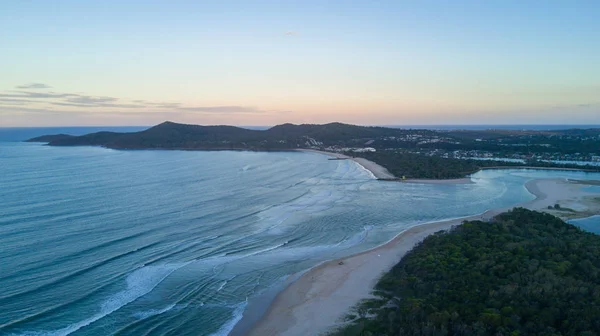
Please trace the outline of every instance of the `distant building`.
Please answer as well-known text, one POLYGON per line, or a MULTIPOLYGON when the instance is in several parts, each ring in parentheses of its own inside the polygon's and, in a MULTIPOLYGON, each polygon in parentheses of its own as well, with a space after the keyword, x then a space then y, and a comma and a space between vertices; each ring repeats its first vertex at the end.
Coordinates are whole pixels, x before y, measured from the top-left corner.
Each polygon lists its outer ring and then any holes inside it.
POLYGON ((592 156, 591 159, 592 161, 596 162, 600 162, 600 156, 592 156))
POLYGON ((371 147, 366 147, 364 148, 356 148, 352 150, 355 152, 376 152, 376 149, 371 147))

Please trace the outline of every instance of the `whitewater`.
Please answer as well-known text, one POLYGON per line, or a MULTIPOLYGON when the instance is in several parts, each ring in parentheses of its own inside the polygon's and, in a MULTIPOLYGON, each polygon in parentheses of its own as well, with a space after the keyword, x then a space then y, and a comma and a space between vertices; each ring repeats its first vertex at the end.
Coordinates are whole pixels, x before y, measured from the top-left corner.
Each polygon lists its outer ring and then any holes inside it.
POLYGON ((420 184, 375 181, 370 173, 351 160, 329 160, 321 154, 298 152, 257 152, 121 151, 92 147, 52 147, 32 143, 0 142, 0 335, 227 335, 264 293, 284 283, 289 277, 327 260, 359 252, 381 244, 407 228, 422 223, 467 216, 533 199, 524 186, 525 181, 540 177, 599 178, 593 174, 578 172, 509 170, 480 172, 474 175, 472 184, 448 185, 420 184))

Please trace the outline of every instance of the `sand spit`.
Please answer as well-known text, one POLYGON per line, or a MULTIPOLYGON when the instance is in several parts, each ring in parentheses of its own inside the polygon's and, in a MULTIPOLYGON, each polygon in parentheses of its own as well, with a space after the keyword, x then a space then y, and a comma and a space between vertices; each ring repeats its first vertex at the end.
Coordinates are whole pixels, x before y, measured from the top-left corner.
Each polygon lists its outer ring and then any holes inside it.
POLYGON ((357 163, 364 168, 372 173, 375 178, 385 180, 396 180, 397 178, 386 169, 386 168, 366 159, 357 157, 351 157, 347 155, 339 153, 322 151, 310 149, 298 149, 302 151, 322 154, 338 159, 344 159, 351 160, 357 163))
MULTIPOLYGON (((406 230, 387 243, 373 249, 351 256, 326 262, 310 270, 278 294, 264 316, 250 331, 250 335, 264 336, 271 335, 299 336, 322 334, 340 325, 344 316, 361 300, 371 297, 372 289, 382 274, 390 269, 410 250, 427 236, 441 230, 446 230, 467 220, 487 220, 509 208, 489 210, 483 214, 464 218, 419 225, 406 230)), ((592 194, 582 190, 583 185, 579 185, 560 179, 541 179, 528 182, 525 186, 537 199, 518 205, 534 210, 547 211, 555 214, 562 211, 548 210, 556 204, 576 205, 587 213, 600 213, 600 202, 596 201, 592 194)))

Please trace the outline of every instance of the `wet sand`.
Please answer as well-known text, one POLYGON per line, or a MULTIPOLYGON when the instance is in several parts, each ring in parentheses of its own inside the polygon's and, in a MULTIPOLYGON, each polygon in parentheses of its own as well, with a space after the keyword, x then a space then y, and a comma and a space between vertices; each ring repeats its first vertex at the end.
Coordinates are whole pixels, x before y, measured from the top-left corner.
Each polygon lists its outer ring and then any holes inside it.
POLYGON ((357 157, 353 157, 340 153, 322 151, 318 150, 308 149, 298 149, 302 151, 323 154, 334 158, 351 160, 357 163, 365 169, 369 171, 374 177, 378 179, 389 180, 393 180, 397 179, 394 175, 389 172, 386 168, 366 159, 357 157))
POLYGON ((432 184, 466 184, 475 183, 468 177, 464 177, 466 178, 448 179, 408 179, 402 181, 404 182, 411 183, 432 184))
MULTIPOLYGON (((448 230, 454 225, 459 225, 466 220, 487 220, 510 208, 488 210, 483 214, 469 217, 419 225, 405 230, 387 243, 373 249, 351 256, 326 262, 311 269, 277 295, 264 316, 251 329, 249 335, 265 336, 270 335, 319 335, 341 325, 343 317, 361 300, 371 297, 372 289, 382 274, 388 271, 409 251, 427 236, 441 230, 448 230)), ((600 203, 593 200, 593 194, 582 190, 583 185, 579 185, 560 179, 541 179, 529 181, 526 185, 527 188, 537 199, 517 205, 528 209, 555 212, 547 207, 556 204, 576 204, 589 213, 600 213, 600 203)))
POLYGON ((344 154, 310 149, 298 149, 302 151, 317 153, 329 156, 338 159, 345 159, 354 161, 367 170, 377 179, 387 181, 411 183, 436 184, 464 184, 473 183, 470 177, 454 179, 408 179, 402 180, 391 173, 384 167, 372 161, 358 157, 352 157, 344 154))

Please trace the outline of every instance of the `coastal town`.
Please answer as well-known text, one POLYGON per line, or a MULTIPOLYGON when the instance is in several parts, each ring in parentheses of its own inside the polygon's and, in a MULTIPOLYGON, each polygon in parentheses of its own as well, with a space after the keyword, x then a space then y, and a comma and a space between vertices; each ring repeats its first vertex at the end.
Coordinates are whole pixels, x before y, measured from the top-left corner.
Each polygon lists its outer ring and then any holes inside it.
POLYGON ((459 131, 441 132, 425 130, 407 130, 406 134, 397 136, 383 136, 371 139, 357 139, 347 142, 353 145, 324 145, 324 142, 307 136, 304 144, 307 148, 339 153, 355 153, 384 152, 405 153, 450 159, 467 159, 493 161, 523 164, 534 161, 559 164, 564 164, 600 166, 600 130, 587 130, 584 135, 577 132, 562 131, 548 132, 497 132, 493 130, 477 132, 480 137, 469 136, 459 131), (590 148, 597 151, 586 150, 581 144, 593 144, 590 148), (576 149, 564 145, 571 143, 576 149), (561 144, 556 146, 556 140, 561 144))

